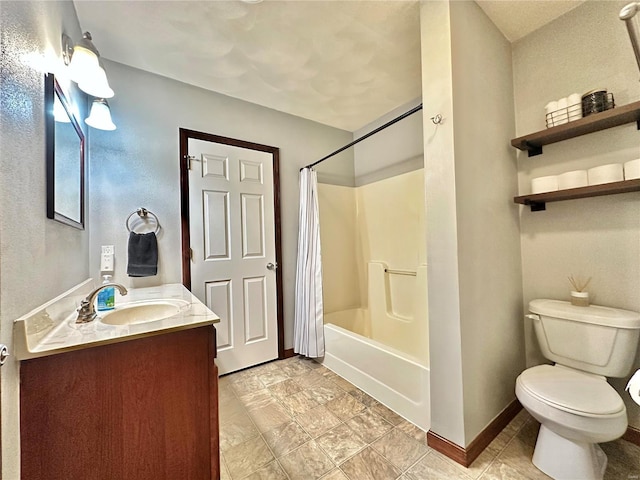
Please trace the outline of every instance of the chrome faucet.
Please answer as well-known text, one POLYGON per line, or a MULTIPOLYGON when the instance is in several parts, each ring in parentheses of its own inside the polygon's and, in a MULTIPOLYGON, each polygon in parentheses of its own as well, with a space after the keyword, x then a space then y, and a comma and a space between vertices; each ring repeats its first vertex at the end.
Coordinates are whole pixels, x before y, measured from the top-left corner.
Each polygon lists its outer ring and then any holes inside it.
POLYGON ((94 304, 99 292, 104 289, 110 287, 116 287, 122 296, 128 295, 127 289, 122 285, 115 283, 107 283, 109 284, 104 284, 94 290, 81 302, 81 306, 78 310, 78 315, 75 323, 77 324, 88 323, 94 320, 97 316, 94 304))

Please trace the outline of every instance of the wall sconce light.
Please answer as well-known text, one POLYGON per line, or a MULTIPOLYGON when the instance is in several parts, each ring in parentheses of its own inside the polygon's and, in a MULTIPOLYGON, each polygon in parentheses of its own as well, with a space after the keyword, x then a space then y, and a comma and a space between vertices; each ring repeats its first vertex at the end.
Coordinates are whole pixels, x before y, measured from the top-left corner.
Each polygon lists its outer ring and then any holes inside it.
POLYGON ((92 96, 103 98, 110 98, 114 96, 114 92, 110 87, 103 67, 99 59, 99 53, 92 41, 91 32, 85 32, 81 41, 74 46, 70 37, 64 34, 62 37, 62 49, 64 62, 69 67, 69 78, 73 81, 77 83, 79 88, 86 93, 92 96))
POLYGON ((89 117, 85 118, 85 123, 94 128, 98 129, 111 131, 116 129, 116 126, 112 120, 109 106, 106 100, 102 98, 97 98, 93 100, 89 117))

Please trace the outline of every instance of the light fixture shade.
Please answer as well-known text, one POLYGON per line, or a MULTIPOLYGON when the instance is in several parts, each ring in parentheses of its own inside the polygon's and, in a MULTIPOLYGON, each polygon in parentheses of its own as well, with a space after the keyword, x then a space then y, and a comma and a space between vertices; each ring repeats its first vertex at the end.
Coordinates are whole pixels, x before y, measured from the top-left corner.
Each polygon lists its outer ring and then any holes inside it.
POLYGON ((114 96, 114 92, 109 86, 106 74, 102 65, 98 64, 97 68, 93 69, 89 74, 84 76, 78 83, 79 88, 86 93, 92 96, 100 98, 110 98, 114 96))
POLYGON ((115 130, 116 126, 112 121, 109 107, 107 101, 102 98, 97 98, 93 101, 89 117, 85 118, 85 123, 94 128, 104 130, 115 130))
MULTIPOLYGON (((82 39, 73 48, 73 52, 69 64, 69 78, 76 83, 80 83, 98 75, 99 61, 99 53, 92 41, 92 37, 90 32, 85 32, 82 39)), ((69 36, 63 35, 63 51, 68 50, 68 45, 64 44, 70 42, 69 36)), ((65 58, 65 63, 68 58, 65 58)))

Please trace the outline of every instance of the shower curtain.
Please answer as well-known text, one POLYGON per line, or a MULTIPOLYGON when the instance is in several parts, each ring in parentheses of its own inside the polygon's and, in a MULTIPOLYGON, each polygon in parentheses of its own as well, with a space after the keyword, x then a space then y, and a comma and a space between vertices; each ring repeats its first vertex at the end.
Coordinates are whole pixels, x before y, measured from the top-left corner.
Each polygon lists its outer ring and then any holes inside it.
POLYGON ((300 171, 300 198, 298 247, 295 298, 294 345, 294 352, 308 357, 315 358, 324 356, 324 346, 322 283, 321 254, 317 189, 317 175, 315 171, 307 167, 300 171))

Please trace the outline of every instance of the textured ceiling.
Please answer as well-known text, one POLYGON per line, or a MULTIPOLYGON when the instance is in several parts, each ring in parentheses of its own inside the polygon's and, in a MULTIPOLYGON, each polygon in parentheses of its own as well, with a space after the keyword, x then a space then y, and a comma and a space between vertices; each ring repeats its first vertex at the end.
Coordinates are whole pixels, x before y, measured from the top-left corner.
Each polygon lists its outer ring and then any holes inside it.
POLYGON ((283 1, 269 0, 255 4, 232 1, 174 2, 128 2, 74 1, 82 29, 90 31, 97 47, 105 58, 221 93, 350 131, 355 130, 395 108, 420 96, 421 88, 419 6, 417 1, 283 1))
MULTIPOLYGON (((421 93, 419 2, 398 0, 342 0, 324 1, 302 0, 265 0, 260 3, 237 0, 191 1, 92 1, 74 0, 82 30, 90 31, 102 56, 111 60, 254 103, 350 131, 356 130, 397 107, 419 97, 421 93)), ((510 41, 514 41, 579 5, 583 1, 549 0, 477 0, 480 6, 510 41)))

